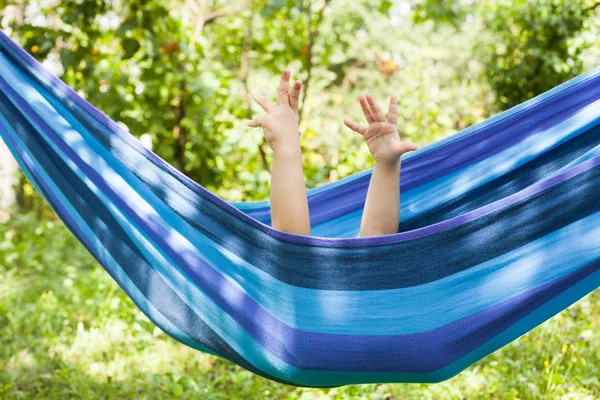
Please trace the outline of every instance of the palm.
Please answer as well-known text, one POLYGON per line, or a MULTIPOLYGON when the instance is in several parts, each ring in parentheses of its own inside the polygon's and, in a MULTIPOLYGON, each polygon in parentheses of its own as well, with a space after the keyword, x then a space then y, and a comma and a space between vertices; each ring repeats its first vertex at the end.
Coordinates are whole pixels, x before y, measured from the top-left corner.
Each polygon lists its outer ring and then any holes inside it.
POLYGON ((397 99, 395 95, 391 97, 387 118, 375 102, 372 95, 368 95, 367 97, 361 96, 360 101, 361 107, 369 125, 367 126, 346 120, 343 122, 351 129, 362 135, 366 141, 370 152, 377 162, 388 164, 397 162, 403 153, 414 150, 418 147, 412 142, 401 142, 397 130, 397 99))
POLYGON ((364 135, 366 141, 370 152, 375 159, 382 162, 393 162, 397 158, 395 150, 401 142, 395 125, 388 123, 375 123, 370 125, 364 135))
POLYGON ((250 93, 255 100, 267 113, 246 122, 249 127, 259 127, 263 128, 265 140, 274 151, 276 147, 295 147, 299 145, 298 140, 299 136, 298 123, 298 109, 300 93, 302 83, 296 80, 290 89, 289 81, 291 72, 286 69, 282 74, 276 104, 273 103, 264 96, 257 92, 250 93))

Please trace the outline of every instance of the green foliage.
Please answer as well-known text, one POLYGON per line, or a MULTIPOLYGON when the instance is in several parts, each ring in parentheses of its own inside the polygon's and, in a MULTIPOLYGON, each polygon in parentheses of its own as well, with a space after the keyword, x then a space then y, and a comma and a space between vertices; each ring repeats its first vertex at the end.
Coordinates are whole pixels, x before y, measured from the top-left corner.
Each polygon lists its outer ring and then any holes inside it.
MULTIPOLYGON (((63 80, 115 120, 122 122, 135 136, 150 135, 156 145, 154 150, 162 157, 172 162, 175 166, 203 184, 218 184, 220 175, 213 162, 222 139, 223 121, 205 115, 218 115, 227 99, 228 74, 222 71, 218 63, 203 63, 203 46, 192 39, 192 26, 183 24, 179 17, 168 10, 176 3, 146 1, 117 3, 93 0, 82 0, 68 7, 58 3, 39 9, 29 23, 20 23, 18 18, 8 22, 25 48, 41 61, 54 52, 59 56, 63 80), (41 16, 44 23, 32 23, 41 16)), ((16 0, 12 9, 17 10, 24 5, 16 0)))
POLYGON ((479 23, 482 35, 474 45, 473 52, 484 66, 482 77, 490 85, 496 96, 496 101, 501 109, 507 109, 548 90, 581 73, 590 66, 581 55, 597 46, 598 19, 596 11, 599 3, 588 0, 577 1, 563 0, 532 0, 524 1, 498 0, 483 2, 474 2, 466 0, 457 0, 446 2, 423 0, 418 3, 413 19, 419 23, 432 21, 438 24, 450 24, 459 29, 479 23))
POLYGON ((505 0, 492 2, 485 8, 483 18, 486 29, 492 33, 490 40, 481 51, 487 54, 485 78, 489 81, 503 108, 509 108, 549 89, 583 72, 584 66, 579 56, 584 49, 590 45, 580 38, 589 16, 595 18, 590 2, 575 2, 568 0, 539 0, 524 2, 510 2, 505 0))
POLYGON ((448 23, 457 26, 465 22, 465 19, 473 2, 468 0, 450 0, 446 1, 430 0, 421 0, 416 3, 415 12, 413 15, 413 20, 418 23, 423 23, 427 21, 434 21, 440 23, 448 23))
POLYGON ((247 91, 257 89, 274 96, 281 70, 288 67, 309 85, 302 112, 304 164, 309 188, 335 180, 372 166, 371 160, 361 139, 341 125, 343 118, 361 118, 357 95, 370 92, 383 102, 394 92, 400 96, 401 124, 405 137, 423 145, 477 122, 499 109, 508 108, 548 89, 598 63, 600 51, 595 41, 600 29, 593 1, 546 0, 473 2, 469 0, 400 2, 359 0, 255 0, 241 3, 233 0, 216 0, 203 3, 143 0, 128 2, 85 0, 72 3, 7 0, 0 21, 27 50, 51 67, 72 87, 137 137, 151 138, 154 152, 201 184, 232 201, 267 199, 270 153, 259 132, 245 127, 243 120, 262 111, 248 100, 247 91))
MULTIPOLYGON (((260 132, 244 127, 244 119, 262 111, 248 101, 247 91, 256 89, 274 97, 281 70, 291 68, 295 77, 309 83, 302 109, 302 143, 307 184, 312 187, 350 175, 373 165, 362 139, 342 126, 343 118, 362 119, 357 95, 371 92, 380 102, 398 93, 402 136, 423 145, 483 120, 495 112, 528 99, 595 65, 600 61, 598 10, 594 1, 541 0, 445 1, 295 0, 121 1, 98 0, 52 1, 0 0, 0 26, 76 91, 137 137, 150 138, 155 152, 201 184, 225 198, 236 201, 268 198, 270 154, 260 132)), ((0 231, 0 398, 135 398, 295 398, 299 399, 470 398, 600 398, 598 329, 600 305, 597 292, 512 344, 486 358, 454 379, 435 385, 369 385, 321 390, 294 388, 272 383, 223 361, 181 346, 154 327, 60 223, 49 218, 52 213, 23 178, 18 188, 21 210, 0 231)))
POLYGON ((51 399, 74 398, 137 398, 156 399, 171 398, 236 399, 264 398, 287 399, 424 399, 456 398, 483 399, 596 398, 600 396, 600 383, 597 372, 600 368, 600 297, 597 291, 521 338, 484 359, 449 381, 433 385, 360 385, 329 389, 302 389, 274 383, 254 375, 230 363, 191 349, 167 336, 151 323, 60 222, 24 214, 15 216, 0 228, 0 384, 0 398, 38 398, 51 399))

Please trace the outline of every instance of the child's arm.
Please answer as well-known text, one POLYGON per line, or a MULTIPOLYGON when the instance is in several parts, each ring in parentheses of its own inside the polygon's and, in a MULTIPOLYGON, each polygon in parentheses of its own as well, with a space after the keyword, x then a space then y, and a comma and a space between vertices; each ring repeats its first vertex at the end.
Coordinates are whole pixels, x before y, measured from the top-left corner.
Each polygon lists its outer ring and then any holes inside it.
POLYGON ((304 176, 302 166, 302 158, 298 126, 298 107, 301 85, 300 81, 295 81, 290 92, 289 83, 290 71, 283 72, 278 92, 276 105, 257 92, 251 93, 254 100, 265 110, 267 114, 246 122, 249 127, 262 127, 267 141, 274 153, 271 178, 271 195, 270 200, 271 206, 272 226, 276 229, 300 235, 310 235, 310 223, 304 176))
POLYGON ((373 170, 368 190, 361 223, 360 236, 377 236, 397 233, 400 217, 400 191, 399 187, 400 161, 401 155, 409 151, 416 150, 417 146, 411 142, 401 142, 397 129, 397 99, 395 95, 391 97, 387 119, 374 100, 373 96, 369 94, 365 97, 360 95, 360 103, 369 127, 347 120, 343 121, 349 128, 362 135, 366 139, 368 147, 375 160, 375 166, 373 170))

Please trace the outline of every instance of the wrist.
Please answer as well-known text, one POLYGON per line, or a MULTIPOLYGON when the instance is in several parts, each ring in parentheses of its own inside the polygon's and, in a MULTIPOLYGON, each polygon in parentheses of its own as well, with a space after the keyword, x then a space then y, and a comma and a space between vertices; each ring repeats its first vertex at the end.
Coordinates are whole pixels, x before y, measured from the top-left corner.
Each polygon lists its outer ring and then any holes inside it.
POLYGON ((390 169, 399 168, 401 163, 400 157, 396 160, 392 161, 387 160, 385 161, 381 161, 375 160, 375 166, 381 169, 390 169))
POLYGON ((290 157, 301 155, 301 149, 299 141, 298 143, 287 143, 283 144, 283 143, 276 145, 271 146, 272 149, 275 155, 290 157))
POLYGON ((288 154, 297 152, 301 152, 300 142, 299 135, 288 135, 285 137, 276 139, 269 143, 269 147, 270 146, 274 153, 288 154))
POLYGON ((380 174, 392 176, 398 176, 400 173, 400 160, 398 160, 398 161, 390 163, 391 162, 385 162, 381 163, 376 161, 374 168, 374 171, 379 171, 376 173, 380 174))

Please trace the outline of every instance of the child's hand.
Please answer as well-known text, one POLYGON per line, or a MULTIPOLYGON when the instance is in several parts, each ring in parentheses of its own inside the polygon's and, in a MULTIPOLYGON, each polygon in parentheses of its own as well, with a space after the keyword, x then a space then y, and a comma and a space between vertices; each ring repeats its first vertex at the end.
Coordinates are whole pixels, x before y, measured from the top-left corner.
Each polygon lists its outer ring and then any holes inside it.
POLYGON ((264 96, 257 92, 252 92, 251 94, 254 100, 265 110, 267 114, 253 119, 247 122, 247 125, 251 127, 262 127, 264 131, 265 139, 273 151, 277 151, 289 149, 300 149, 298 122, 298 109, 299 99, 302 83, 299 81, 295 81, 290 92, 289 78, 291 74, 289 70, 285 70, 282 75, 278 91, 277 102, 274 104, 264 96))
POLYGON ((369 150, 377 163, 384 164, 395 164, 405 152, 417 150, 417 145, 411 142, 401 142, 399 136, 397 129, 397 96, 393 95, 390 100, 387 121, 382 111, 375 102, 374 97, 370 94, 366 96, 360 96, 359 100, 364 114, 369 124, 369 127, 355 122, 344 120, 345 125, 354 131, 364 136, 366 140, 369 150))

